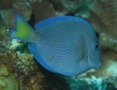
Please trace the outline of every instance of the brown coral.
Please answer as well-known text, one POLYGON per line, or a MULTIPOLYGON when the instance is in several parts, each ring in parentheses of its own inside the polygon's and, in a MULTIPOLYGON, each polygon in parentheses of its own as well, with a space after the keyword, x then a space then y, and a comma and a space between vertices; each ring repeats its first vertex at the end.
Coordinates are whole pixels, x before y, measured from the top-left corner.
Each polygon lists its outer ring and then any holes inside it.
POLYGON ((25 79, 25 78, 21 80, 19 80, 20 90, 24 90, 24 89, 27 90, 40 90, 44 87, 42 87, 42 83, 44 76, 43 75, 39 73, 35 73, 35 75, 29 77, 25 79), (25 89, 25 88, 26 88, 27 89, 25 89))
POLYGON ((108 35, 112 37, 117 38, 117 29, 116 31, 117 27, 117 0, 110 0, 112 1, 108 0, 94 0, 94 1, 89 7, 91 11, 90 15, 91 15, 88 19, 93 23, 95 27, 99 32, 103 32, 108 34, 108 35))
POLYGON ((35 23, 36 23, 40 21, 48 18, 51 17, 55 16, 56 14, 55 15, 55 10, 52 4, 48 2, 33 2, 35 3, 31 3, 32 9, 32 13, 34 17, 35 21, 35 23))
POLYGON ((19 84, 20 90, 57 90, 59 89, 54 89, 51 85, 47 80, 45 76, 41 73, 39 72, 37 72, 35 73, 29 77, 25 78, 21 80, 19 80, 19 84))

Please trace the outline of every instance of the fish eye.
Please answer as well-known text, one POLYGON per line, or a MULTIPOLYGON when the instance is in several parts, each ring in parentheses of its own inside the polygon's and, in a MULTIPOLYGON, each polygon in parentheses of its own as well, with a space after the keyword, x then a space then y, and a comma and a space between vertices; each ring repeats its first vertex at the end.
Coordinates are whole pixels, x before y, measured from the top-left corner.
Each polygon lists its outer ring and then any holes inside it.
POLYGON ((100 44, 97 42, 95 42, 93 46, 93 47, 95 50, 99 50, 100 48, 100 44))

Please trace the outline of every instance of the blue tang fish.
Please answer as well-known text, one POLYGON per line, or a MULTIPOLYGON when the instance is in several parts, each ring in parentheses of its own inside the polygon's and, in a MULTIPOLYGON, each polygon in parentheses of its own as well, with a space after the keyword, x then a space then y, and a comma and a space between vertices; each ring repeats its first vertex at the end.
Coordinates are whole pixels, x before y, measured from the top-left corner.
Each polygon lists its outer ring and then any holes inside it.
POLYGON ((13 38, 27 42, 28 42, 28 46, 31 52, 39 63, 48 70, 52 72, 57 73, 64 75, 71 76, 78 75, 90 69, 95 68, 95 69, 101 66, 100 55, 99 43, 92 25, 85 20, 84 19, 72 16, 58 16, 51 18, 48 19, 35 24, 34 29, 21 17, 21 16, 17 15, 15 17, 15 23, 14 28, 10 33, 10 37, 13 38))

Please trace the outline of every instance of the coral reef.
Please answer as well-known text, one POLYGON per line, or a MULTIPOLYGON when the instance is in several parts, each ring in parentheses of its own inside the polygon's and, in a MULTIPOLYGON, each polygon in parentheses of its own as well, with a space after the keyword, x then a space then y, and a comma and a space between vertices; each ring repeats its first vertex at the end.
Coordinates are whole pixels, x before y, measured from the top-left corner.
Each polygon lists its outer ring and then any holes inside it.
POLYGON ((16 70, 16 74, 17 72, 18 77, 22 77, 27 76, 34 73, 34 71, 38 70, 37 69, 37 66, 35 60, 33 58, 32 54, 22 53, 17 53, 17 58, 19 58, 15 61, 16 65, 15 63, 16 70))
POLYGON ((116 72, 117 64, 117 29, 116 31, 117 25, 117 0, 64 0, 0 0, 0 90, 17 90, 19 85, 19 90, 116 90, 117 88, 117 70, 116 72), (95 70, 91 70, 78 76, 74 77, 65 77, 51 73, 42 68, 36 61, 33 57, 31 53, 29 51, 27 47, 27 43, 16 40, 12 40, 8 37, 8 33, 13 26, 14 22, 14 17, 15 13, 17 13, 24 17, 32 26, 36 23, 44 19, 58 15, 69 15, 78 16, 86 19, 90 22, 91 22, 95 29, 98 35, 100 44, 101 44, 101 57, 103 64, 99 69, 95 70), (15 75, 16 77, 18 79, 15 79, 15 75))
POLYGON ((20 80, 19 79, 20 90, 47 90, 43 88, 47 88, 48 83, 46 83, 46 80, 44 76, 42 75, 44 74, 42 74, 38 72, 39 73, 33 73, 35 74, 27 78, 20 80), (25 84, 25 85, 24 86, 24 84, 25 84))
POLYGON ((79 76, 81 77, 75 77, 67 78, 68 83, 70 84, 71 89, 69 90, 116 90, 116 85, 113 85, 116 83, 117 77, 113 77, 115 78, 111 77, 107 78, 108 77, 103 78, 101 77, 97 77, 93 76, 89 77, 79 76))
POLYGON ((1 45, 4 41, 4 44, 6 40, 7 42, 9 39, 7 35, 8 35, 8 31, 10 30, 7 29, 7 25, 6 24, 0 14, 0 34, 1 32, 0 37, 0 39, 1 43, 0 41, 1 45))
MULTIPOLYGON (((79 11, 79 12, 82 11, 87 8, 87 5, 91 3, 93 1, 91 0, 61 0, 61 2, 63 6, 64 7, 70 12, 74 12, 75 13, 79 11)), ((87 10, 85 10, 85 11, 86 11, 87 10)))
POLYGON ((105 33, 100 33, 99 38, 100 43, 103 48, 107 48, 112 50, 116 52, 117 52, 117 39, 115 38, 113 38, 109 36, 105 33))
POLYGON ((35 19, 35 23, 36 23, 42 20, 46 19, 50 17, 52 17, 56 15, 55 10, 52 4, 48 2, 34 2, 36 3, 31 3, 32 10, 34 21, 35 19), (45 6, 45 7, 44 8, 44 6, 45 6))
POLYGON ((112 0, 110 3, 110 0, 97 0, 99 1, 95 0, 94 1, 89 7, 91 11, 90 21, 94 24, 95 28, 100 32, 103 32, 107 34, 112 37, 117 38, 117 29, 116 31, 117 25, 116 26, 117 22, 117 2, 116 0, 112 0))
POLYGON ((102 67, 98 70, 97 74, 102 77, 106 77, 117 76, 117 73, 115 68, 117 67, 117 53, 114 52, 109 50, 103 50, 101 57, 103 61, 103 63, 102 67), (104 52, 104 56, 103 54, 104 52))
POLYGON ((117 12, 117 3, 116 5, 117 1, 116 0, 112 0, 111 2, 108 0, 78 0, 83 3, 80 8, 81 8, 81 10, 79 9, 78 11, 78 8, 74 14, 75 16, 79 16, 84 18, 88 20, 90 22, 91 22, 95 29, 98 35, 100 44, 101 44, 101 59, 103 63, 101 68, 100 68, 94 73, 90 72, 91 74, 98 75, 101 77, 103 76, 107 77, 109 76, 113 76, 113 74, 117 75, 116 72, 117 71, 112 70, 117 67, 116 65, 117 59, 117 37, 116 33, 117 35, 117 29, 116 31, 117 25, 116 27, 117 21, 117 14, 116 16, 117 12), (87 10, 86 8, 87 6, 87 10), (111 62, 111 66, 110 64, 111 62))
POLYGON ((23 18, 24 16, 26 20, 29 20, 31 16, 31 12, 32 14, 30 6, 26 4, 23 0, 21 1, 17 0, 19 1, 16 1, 12 2, 12 7, 7 9, 7 10, 2 9, 0 10, 0 14, 6 23, 7 24, 7 28, 11 28, 9 29, 13 28, 14 20, 14 15, 17 13, 23 16, 23 18))
POLYGON ((12 42, 10 46, 9 47, 10 50, 13 51, 15 50, 16 54, 15 52, 15 62, 14 60, 15 71, 17 74, 17 75, 19 78, 27 76, 31 74, 33 74, 33 72, 37 70, 37 68, 36 61, 34 59, 32 53, 31 55, 28 49, 26 44, 24 43, 23 45, 20 41, 14 40, 12 40, 12 42))
POLYGON ((14 1, 17 1, 15 0, 8 0, 10 1, 6 0, 0 0, 0 9, 8 9, 12 7, 14 1))
POLYGON ((102 51, 101 56, 103 64, 103 66, 99 69, 99 73, 103 73, 101 74, 99 75, 101 76, 110 76, 117 75, 116 71, 112 70, 117 67, 116 65, 117 61, 117 56, 116 58, 117 54, 117 29, 116 31, 117 25, 116 26, 117 22, 117 2, 116 0, 112 0, 111 2, 108 0, 95 0, 89 5, 88 6, 90 15, 87 17, 85 18, 87 19, 92 23, 96 31, 98 32, 99 36, 99 40, 101 45, 101 49, 102 51))
POLYGON ((17 80, 16 80, 14 75, 10 73, 9 72, 7 68, 4 64, 0 64, 0 90, 18 90, 18 84, 17 80))

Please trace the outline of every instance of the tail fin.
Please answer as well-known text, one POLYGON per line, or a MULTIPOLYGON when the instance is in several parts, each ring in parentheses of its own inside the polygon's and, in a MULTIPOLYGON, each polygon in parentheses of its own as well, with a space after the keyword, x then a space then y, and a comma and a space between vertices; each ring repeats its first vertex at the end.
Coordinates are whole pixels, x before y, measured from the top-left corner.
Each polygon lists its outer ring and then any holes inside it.
POLYGON ((14 29, 12 30, 11 31, 9 34, 11 38, 14 38, 19 40, 28 41, 29 38, 32 32, 34 32, 33 28, 25 21, 27 20, 25 20, 20 16, 17 14, 15 16, 14 29))

